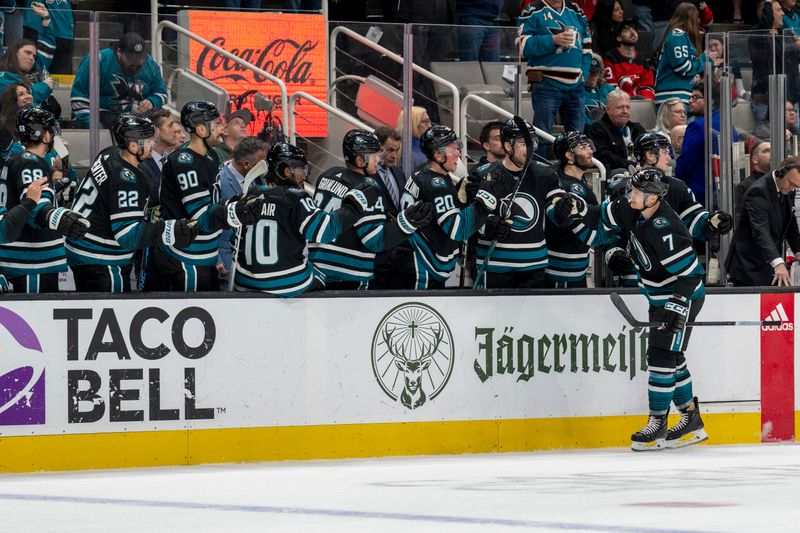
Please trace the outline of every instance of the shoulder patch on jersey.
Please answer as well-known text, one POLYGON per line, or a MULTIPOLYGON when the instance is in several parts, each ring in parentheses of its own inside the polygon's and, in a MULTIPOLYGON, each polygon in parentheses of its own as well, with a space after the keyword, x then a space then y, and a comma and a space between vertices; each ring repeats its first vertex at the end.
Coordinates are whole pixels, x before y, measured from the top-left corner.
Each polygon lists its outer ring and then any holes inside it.
POLYGON ((22 156, 23 158, 32 160, 36 160, 37 158, 38 157, 34 154, 30 152, 25 151, 22 156))
POLYGON ((364 182, 373 187, 377 187, 378 185, 378 183, 371 177, 368 176, 364 178, 364 182))
POLYGON ((669 221, 666 217, 660 216, 656 217, 653 221, 653 226, 658 229, 662 229, 670 226, 670 222, 669 221))
POLYGON ((187 152, 183 152, 178 155, 177 159, 179 163, 187 164, 191 164, 193 162, 193 158, 192 155, 187 152))
POLYGON ((434 188, 446 188, 447 185, 445 179, 440 177, 433 177, 431 180, 431 186, 434 188))
POLYGON ((133 172, 127 168, 123 168, 120 173, 120 179, 126 182, 132 183, 136 183, 136 178, 133 172))
POLYGON ((575 194, 580 196, 584 196, 586 192, 585 189, 581 184, 577 183, 573 183, 570 187, 570 191, 575 194))
POLYGON ((684 35, 685 33, 685 31, 679 28, 674 28, 671 33, 676 36, 684 35))

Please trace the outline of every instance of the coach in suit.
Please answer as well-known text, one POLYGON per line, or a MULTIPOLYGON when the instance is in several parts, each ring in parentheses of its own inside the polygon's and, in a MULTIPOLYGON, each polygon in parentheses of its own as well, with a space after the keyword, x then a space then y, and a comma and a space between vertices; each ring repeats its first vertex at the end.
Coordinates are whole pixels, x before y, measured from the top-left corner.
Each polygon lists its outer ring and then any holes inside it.
POLYGON ((734 233, 730 250, 726 262, 727 271, 734 285, 745 286, 790 285, 790 276, 784 261, 784 244, 788 243, 797 258, 800 258, 800 233, 794 211, 795 190, 800 186, 800 156, 794 156, 783 161, 780 168, 757 179, 747 190, 744 197, 744 208, 738 227, 734 233))

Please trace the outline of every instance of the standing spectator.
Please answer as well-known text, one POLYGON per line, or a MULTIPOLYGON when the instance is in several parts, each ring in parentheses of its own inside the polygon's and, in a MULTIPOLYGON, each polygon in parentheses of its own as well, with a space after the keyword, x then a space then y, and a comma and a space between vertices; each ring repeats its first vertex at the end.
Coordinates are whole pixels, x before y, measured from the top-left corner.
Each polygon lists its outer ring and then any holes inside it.
MULTIPOLYGON (((534 113, 534 126, 547 132, 551 131, 556 113, 560 115, 566 131, 583 131, 585 125, 584 92, 583 82, 589 77, 592 41, 585 16, 577 6, 566 0, 536 0, 519 16, 520 34, 517 43, 521 54, 528 62, 527 72, 534 113)), ((537 152, 543 156, 547 155, 549 144, 542 142, 537 152)))
MULTIPOLYGON (((167 102, 167 91, 158 65, 145 51, 145 42, 139 34, 127 33, 116 43, 100 52, 99 77, 99 95, 100 121, 104 128, 110 128, 114 123, 118 115, 125 112, 145 113, 151 109, 161 107, 167 102)), ((84 128, 89 128, 89 59, 87 55, 82 60, 75 78, 71 93, 72 117, 84 128)))
POLYGON ((744 207, 737 229, 734 233, 725 267, 734 286, 766 286, 770 285, 785 286, 791 285, 791 280, 784 258, 784 250, 787 243, 794 253, 796 260, 800 260, 800 233, 797 220, 794 214, 794 200, 795 192, 800 185, 800 157, 795 156, 784 160, 779 168, 755 181, 747 190, 744 196, 744 207))
POLYGON ((504 0, 456 0, 460 27, 459 30, 459 56, 462 61, 499 61, 500 53, 500 31, 494 27, 498 26, 497 19, 503 6, 504 0))
POLYGON ((624 13, 622 4, 620 0, 600 0, 590 24, 593 50, 602 57, 608 52, 614 49, 617 45, 615 30, 624 19, 624 13))
POLYGON ((15 42, 8 48, 5 57, 0 65, 0 91, 10 84, 21 84, 28 88, 33 96, 34 105, 43 106, 48 103, 55 81, 49 76, 44 77, 38 76, 34 68, 36 59, 36 44, 32 41, 24 39, 15 42), (42 78, 34 83, 33 78, 42 78))
POLYGON ((16 0, 0 0, 0 46, 5 47, 6 25, 8 21, 13 20, 11 16, 16 10, 16 0))
POLYGON ((705 2, 700 0, 657 0, 652 4, 653 22, 653 43, 663 43, 665 38, 669 31, 669 22, 675 13, 681 3, 691 3, 697 10, 698 14, 696 18, 700 30, 704 30, 709 25, 713 22, 713 14, 705 2))
POLYGON ((734 186, 734 204, 735 220, 738 228, 739 221, 744 211, 744 196, 751 185, 758 179, 765 175, 771 169, 771 144, 767 141, 762 141, 754 146, 750 156, 750 162, 752 171, 750 175, 734 186))
MULTIPOLYGON (((408 172, 415 169, 420 165, 428 161, 422 152, 420 142, 420 137, 432 124, 431 120, 425 108, 417 106, 413 106, 411 110, 411 121, 412 133, 411 131, 412 144, 411 148, 412 152, 412 169, 403 169, 408 172)), ((404 129, 404 112, 401 111, 397 120, 397 130, 402 139, 404 129)), ((398 156, 402 162, 402 151, 398 156)))
POLYGON ((225 116, 225 124, 222 131, 222 143, 214 147, 220 162, 224 163, 232 159, 235 148, 241 140, 248 136, 247 128, 253 118, 252 113, 246 109, 240 109, 230 113, 225 116))
POLYGON ((683 102, 678 98, 669 98, 660 105, 657 115, 656 126, 653 131, 664 135, 670 138, 672 129, 676 126, 682 125, 686 125, 687 121, 687 117, 686 108, 683 102))
POLYGON ((651 67, 647 59, 639 55, 636 49, 639 39, 638 31, 634 20, 628 19, 617 25, 615 32, 615 36, 618 47, 607 52, 604 59, 606 81, 611 85, 615 85, 630 96, 653 100, 655 96, 654 91, 654 75, 651 67))
POLYGON ((500 133, 502 125, 501 121, 491 121, 482 128, 479 139, 482 147, 485 153, 478 162, 478 166, 488 163, 492 163, 501 160, 506 156, 502 145, 500 133))
POLYGON ((632 0, 632 4, 634 15, 638 25, 639 30, 646 32, 653 32, 653 26, 652 7, 656 0, 632 0))
POLYGON ((37 42, 37 67, 55 74, 72 74, 72 57, 74 49, 74 21, 72 9, 72 2, 68 0, 47 0, 47 7, 39 0, 27 0, 23 23, 23 38, 37 42))
POLYGON ((657 72, 655 92, 655 101, 658 106, 668 98, 675 97, 688 104, 692 91, 692 81, 694 76, 703 72, 705 60, 705 55, 699 52, 702 48, 699 27, 699 13, 695 6, 687 2, 679 4, 667 26, 668 34, 663 44, 657 72))
POLYGON ((606 107, 606 99, 608 94, 612 91, 613 87, 605 82, 603 75, 603 64, 599 55, 593 53, 592 61, 589 75, 584 85, 585 93, 585 101, 586 123, 587 127, 602 117, 606 107))
POLYGON ((594 156, 603 163, 607 169, 626 168, 636 163, 633 151, 633 141, 646 130, 641 124, 630 121, 630 97, 625 93, 617 89, 608 94, 606 101, 606 111, 602 118, 588 128, 588 135, 594 142, 596 149, 594 156))

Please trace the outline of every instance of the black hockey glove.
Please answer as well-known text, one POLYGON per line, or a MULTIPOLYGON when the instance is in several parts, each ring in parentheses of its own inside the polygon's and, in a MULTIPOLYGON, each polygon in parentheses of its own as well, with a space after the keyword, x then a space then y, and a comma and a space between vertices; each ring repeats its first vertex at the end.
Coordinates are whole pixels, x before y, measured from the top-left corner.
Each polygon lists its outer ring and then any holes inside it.
POLYGON ((488 218, 484 228, 484 238, 491 241, 496 240, 500 242, 505 242, 511 231, 512 220, 504 218, 496 214, 491 214, 488 218))
POLYGON ((497 207, 497 200, 495 194, 495 187, 497 183, 495 180, 489 180, 487 179, 480 182, 475 193, 473 203, 480 206, 485 209, 490 213, 493 213, 497 207))
POLYGON ((717 233, 721 235, 724 235, 730 232, 732 228, 732 216, 726 212, 717 210, 710 213, 707 223, 706 230, 706 235, 710 232, 717 233))
POLYGON ((619 275, 629 273, 634 266, 634 260, 626 251, 619 247, 614 247, 606 251, 605 256, 606 263, 609 268, 614 274, 619 275))
POLYGON ((348 205, 356 210, 360 216, 364 213, 373 211, 381 192, 369 182, 365 180, 354 187, 342 198, 342 205, 348 205))
POLYGON ((673 334, 677 334, 683 330, 688 319, 689 309, 686 298, 682 296, 674 295, 668 300, 664 308, 665 312, 665 324, 662 328, 673 334))
POLYGON ((49 228, 56 231, 61 235, 70 240, 79 240, 85 235, 90 226, 90 222, 78 214, 66 208, 57 208, 49 211, 46 216, 49 228))
POLYGON ((399 213, 397 219, 398 225, 403 232, 409 235, 421 227, 427 226, 432 221, 434 214, 433 204, 426 202, 417 202, 399 213))
POLYGON ((562 226, 567 226, 570 222, 570 217, 573 212, 575 200, 573 196, 568 193, 564 193, 556 196, 552 201, 554 208, 554 217, 557 225, 562 226))
POLYGON ((263 204, 265 200, 262 194, 252 194, 243 197, 239 197, 231 200, 225 205, 226 211, 226 219, 227 223, 230 228, 238 228, 242 226, 254 224, 259 218, 263 204))
POLYGON ((199 231, 196 226, 196 222, 183 219, 178 220, 161 220, 156 223, 157 231, 161 238, 163 244, 180 249, 188 247, 197 235, 199 231))

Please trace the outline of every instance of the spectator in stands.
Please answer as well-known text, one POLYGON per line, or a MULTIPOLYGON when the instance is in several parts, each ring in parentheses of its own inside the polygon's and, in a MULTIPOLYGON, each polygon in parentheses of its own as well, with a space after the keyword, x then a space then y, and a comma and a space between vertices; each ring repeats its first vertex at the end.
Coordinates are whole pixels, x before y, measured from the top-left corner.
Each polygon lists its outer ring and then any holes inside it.
POLYGON ((23 37, 37 43, 37 68, 45 70, 55 74, 73 74, 72 58, 74 49, 74 21, 72 9, 72 2, 68 0, 47 0, 47 8, 40 0, 26 0, 26 7, 31 8, 25 11, 23 22, 23 37))
POLYGON ((482 165, 487 163, 491 163, 502 160, 505 156, 500 136, 500 131, 503 123, 499 121, 493 121, 488 123, 482 128, 479 139, 482 147, 485 153, 479 160, 478 165, 482 165))
POLYGON ((615 30, 619 24, 623 22, 624 18, 624 13, 622 4, 620 0, 600 0, 594 13, 590 26, 592 37, 592 49, 602 57, 608 52, 616 48, 617 42, 615 30))
POLYGON ((671 144, 673 149, 674 157, 671 162, 671 166, 673 167, 673 176, 674 174, 674 169, 677 159, 681 153, 687 125, 675 125, 670 131, 670 136, 671 144))
POLYGON ((219 158, 220 162, 228 162, 233 156, 233 151, 240 141, 248 136, 247 128, 253 118, 252 113, 246 109, 240 109, 230 113, 225 116, 225 125, 222 132, 223 142, 214 148, 219 158))
POLYGON ((639 30, 645 32, 652 33, 653 29, 652 7, 656 0, 632 0, 632 6, 639 30))
POLYGON ((687 117, 686 108, 683 102, 678 98, 669 98, 660 105, 657 115, 656 126, 653 131, 664 134, 670 139, 672 130, 676 126, 687 124, 687 117))
MULTIPOLYGON (((431 120, 425 108, 417 106, 413 106, 411 110, 411 122, 412 130, 411 134, 412 140, 412 168, 403 170, 414 170, 420 165, 427 162, 427 158, 422 152, 420 142, 420 137, 432 124, 431 120)), ((397 125, 397 130, 402 138, 404 129, 404 113, 402 110, 398 116, 397 125)), ((399 157, 402 162, 402 151, 399 157)))
POLYGON ((5 127, 13 132, 16 130, 16 117, 18 109, 25 106, 33 104, 33 98, 26 86, 21 84, 9 85, 5 88, 0 96, 0 120, 5 127))
MULTIPOLYGON (((321 0, 284 0, 284 8, 288 11, 321 11, 321 0)), ((252 4, 260 4, 256 7, 260 8, 261 0, 239 0, 243 3, 252 4)), ((229 3, 237 1, 235 0, 226 0, 229 3)), ((243 4, 241 7, 245 7, 243 4)))
POLYGON ((657 0, 652 4, 653 30, 653 43, 663 43, 671 30, 669 26, 671 21, 681 3, 691 3, 697 10, 697 14, 696 19, 699 30, 704 30, 713 20, 713 14, 710 9, 704 1, 696 0, 657 0))
POLYGON ((637 51, 636 46, 639 40, 639 36, 635 20, 627 19, 618 24, 614 32, 617 46, 616 48, 607 52, 604 59, 606 81, 611 85, 615 85, 633 98, 635 97, 653 100, 655 96, 654 91, 654 74, 647 58, 640 56, 637 51))
MULTIPOLYGON (((792 102, 787 100, 785 104, 785 141, 790 141, 793 135, 799 135, 797 108, 792 102)), ((763 120, 759 120, 752 133, 757 137, 764 139, 771 139, 770 123, 768 109, 768 104, 766 107, 767 113, 763 120)))
MULTIPOLYGON (((559 113, 566 131, 583 131, 585 124, 585 100, 584 81, 588 78, 592 58, 591 53, 592 42, 586 19, 578 7, 564 0, 541 0, 530 5, 519 17, 521 33, 517 40, 520 54, 527 59, 527 72, 534 113, 534 126, 548 132, 552 131, 555 114, 559 113)), ((538 151, 539 155, 546 156, 551 143, 541 142, 538 151)))
POLYGON ((459 56, 461 61, 499 61, 500 55, 500 31, 494 27, 498 26, 497 19, 503 6, 504 0, 456 0, 457 11, 461 28, 459 28, 459 56))
MULTIPOLYGON (((706 55, 718 64, 724 63, 725 57, 725 46, 721 39, 715 35, 709 35, 706 41, 706 55)), ((730 66, 730 70, 733 75, 734 87, 734 96, 738 99, 746 100, 746 93, 743 82, 741 70, 738 60, 734 60, 730 66)))
POLYGON ((588 135, 594 142, 596 149, 594 157, 600 160, 607 169, 626 168, 636 164, 633 148, 633 141, 646 130, 640 123, 630 122, 630 97, 623 91, 617 89, 610 92, 606 99, 606 111, 602 118, 588 128, 588 135))
MULTIPOLYGON (((4 58, 0 64, 0 92, 8 86, 21 84, 28 88, 33 96, 34 104, 43 107, 52 103, 47 101, 52 95, 52 91, 55 81, 49 76, 43 76, 34 69, 37 54, 36 46, 33 41, 22 39, 12 44, 8 49, 4 58)), ((47 110, 54 112, 53 108, 47 110)))
POLYGON ((656 75, 655 101, 658 106, 669 98, 675 97, 687 104, 692 93, 692 81, 695 76, 702 73, 704 68, 705 56, 700 52, 702 45, 699 27, 699 16, 697 8, 688 2, 682 2, 677 7, 667 26, 667 35, 663 43, 656 75))
POLYGON ((178 129, 180 125, 175 121, 171 112, 162 108, 158 108, 148 111, 145 116, 155 125, 155 140, 150 157, 143 160, 142 165, 148 178, 150 186, 150 204, 158 204, 158 192, 162 176, 162 170, 169 154, 181 144, 178 140, 178 129))
MULTIPOLYGON (((145 43, 141 36, 135 33, 127 33, 109 48, 100 51, 99 79, 99 91, 100 123, 107 128, 112 126, 119 114, 126 112, 145 113, 154 108, 162 107, 167 102, 167 92, 159 67, 145 50, 145 43)), ((89 60, 87 55, 82 60, 75 78, 71 93, 72 117, 83 127, 89 127, 89 60)))
POLYGON ((771 168, 771 144, 767 141, 761 141, 755 145, 750 155, 751 174, 734 186, 734 206, 735 222, 738 228, 740 218, 744 210, 744 197, 746 192, 755 181, 765 175, 771 168))
POLYGON ((602 117, 605 110, 607 95, 612 91, 613 87, 605 82, 603 75, 603 64, 599 55, 593 53, 592 61, 589 75, 584 85, 585 91, 585 101, 586 123, 587 127, 602 117))

